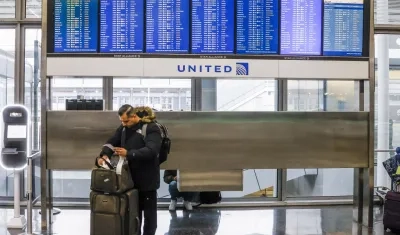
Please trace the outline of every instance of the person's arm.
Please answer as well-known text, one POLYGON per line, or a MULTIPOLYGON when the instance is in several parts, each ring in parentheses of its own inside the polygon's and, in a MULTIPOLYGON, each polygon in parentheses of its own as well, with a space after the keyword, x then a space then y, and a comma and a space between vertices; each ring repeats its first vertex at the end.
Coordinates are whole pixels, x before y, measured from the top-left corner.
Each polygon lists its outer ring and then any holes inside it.
POLYGON ((173 181, 177 174, 177 171, 175 170, 165 170, 164 173, 164 181, 166 184, 170 184, 173 181))
POLYGON ((127 153, 127 159, 130 160, 137 160, 142 161, 153 160, 158 157, 159 152, 161 147, 162 140, 160 128, 154 123, 149 123, 147 127, 147 131, 146 136, 144 139, 145 145, 145 147, 135 150, 129 150, 127 153))
MULTIPOLYGON (((106 145, 111 145, 114 147, 120 147, 121 143, 121 137, 123 126, 121 125, 116 131, 114 135, 110 138, 109 138, 105 144, 106 145)), ((102 150, 99 155, 101 157, 106 156, 110 159, 112 156, 114 152, 113 150, 106 146, 104 146, 103 145, 102 150)))

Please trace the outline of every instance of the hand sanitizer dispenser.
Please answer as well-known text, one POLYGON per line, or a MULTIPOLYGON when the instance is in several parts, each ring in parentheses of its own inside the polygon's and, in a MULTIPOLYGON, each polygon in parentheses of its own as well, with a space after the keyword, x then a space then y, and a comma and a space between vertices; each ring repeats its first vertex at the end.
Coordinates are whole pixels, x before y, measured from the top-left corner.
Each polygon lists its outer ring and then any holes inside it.
POLYGON ((20 183, 21 171, 27 167, 28 159, 31 155, 30 142, 30 115, 28 110, 25 106, 19 105, 10 105, 3 108, 1 115, 3 127, 2 129, 3 141, 0 154, 0 164, 3 169, 14 171, 14 216, 7 224, 7 228, 18 229, 23 229, 26 225, 26 220, 24 216, 20 214, 20 199, 21 191, 20 183))

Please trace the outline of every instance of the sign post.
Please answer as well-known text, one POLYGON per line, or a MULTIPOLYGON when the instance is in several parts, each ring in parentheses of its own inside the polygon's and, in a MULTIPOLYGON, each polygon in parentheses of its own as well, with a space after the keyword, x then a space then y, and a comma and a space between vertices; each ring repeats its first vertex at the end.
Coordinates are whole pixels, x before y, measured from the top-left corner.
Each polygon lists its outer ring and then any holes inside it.
MULTIPOLYGON (((28 160, 31 155, 30 132, 30 114, 27 108, 21 105, 10 105, 3 108, 1 113, 2 117, 3 131, 3 140, 0 157, 0 166, 6 170, 14 171, 14 216, 7 224, 7 228, 12 229, 21 229, 25 228, 27 222, 25 216, 20 214, 20 196, 21 194, 20 179, 22 171, 28 166, 28 160)), ((28 188, 31 186, 32 172, 28 170, 28 188)), ((32 211, 29 211, 32 207, 28 204, 28 216, 32 224, 32 211)), ((28 196, 31 203, 31 192, 28 196)), ((28 194, 32 191, 30 187, 28 190, 28 194)))

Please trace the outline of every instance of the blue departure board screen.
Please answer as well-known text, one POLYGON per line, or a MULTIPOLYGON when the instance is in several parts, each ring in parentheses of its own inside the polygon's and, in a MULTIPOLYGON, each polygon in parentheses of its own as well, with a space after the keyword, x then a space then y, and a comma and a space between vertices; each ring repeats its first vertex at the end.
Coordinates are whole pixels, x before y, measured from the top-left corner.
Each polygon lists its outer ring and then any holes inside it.
POLYGON ((146 0, 146 52, 151 53, 168 52, 175 53, 189 53, 189 35, 190 25, 189 21, 190 7, 188 0, 146 0))
POLYGON ((236 40, 237 46, 236 50, 238 54, 274 54, 278 53, 279 33, 279 5, 278 0, 237 0, 236 33, 236 40))
POLYGON ((100 0, 100 52, 143 52, 144 40, 143 41, 144 19, 144 0, 100 0))
POLYGON ((324 9, 324 28, 323 51, 323 55, 328 56, 361 56, 363 47, 363 0, 325 0, 324 9))
POLYGON ((49 25, 49 53, 107 53, 111 54, 130 53, 145 53, 169 56, 171 54, 200 54, 249 55, 315 56, 363 57, 367 52, 363 53, 365 36, 364 30, 370 26, 364 24, 364 19, 368 14, 368 5, 364 6, 364 0, 53 0, 54 4, 49 5, 53 10, 54 20, 49 25))
POLYGON ((231 0, 192 0, 192 38, 191 36, 192 44, 192 54, 213 54, 234 53, 235 27, 234 23, 235 19, 235 1, 231 0))
POLYGON ((98 40, 98 4, 97 0, 54 0, 54 52, 62 53, 63 52, 97 52, 98 40))
POLYGON ((321 55, 322 47, 322 0, 281 0, 281 15, 280 54, 285 55, 321 55))

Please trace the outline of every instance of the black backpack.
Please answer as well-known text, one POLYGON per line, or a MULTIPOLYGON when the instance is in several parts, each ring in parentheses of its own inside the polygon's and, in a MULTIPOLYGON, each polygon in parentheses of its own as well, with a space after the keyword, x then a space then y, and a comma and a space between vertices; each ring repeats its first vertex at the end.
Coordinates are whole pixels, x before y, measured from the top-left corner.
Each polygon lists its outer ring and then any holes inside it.
POLYGON ((220 191, 212 191, 210 192, 200 192, 199 195, 199 204, 198 204, 193 207, 198 207, 204 204, 215 204, 221 202, 222 198, 221 193, 220 191))
MULTIPOLYGON (((170 153, 171 145, 171 141, 168 134, 168 130, 167 127, 155 121, 154 123, 158 126, 161 132, 162 139, 161 148, 159 154, 159 164, 161 164, 167 161, 169 153, 170 153)), ((142 134, 144 138, 146 137, 147 125, 149 124, 144 124, 142 128, 142 134)))
POLYGON ((201 204, 215 204, 221 202, 222 196, 221 198, 221 193, 218 191, 215 191, 211 192, 200 192, 200 200, 201 204))

